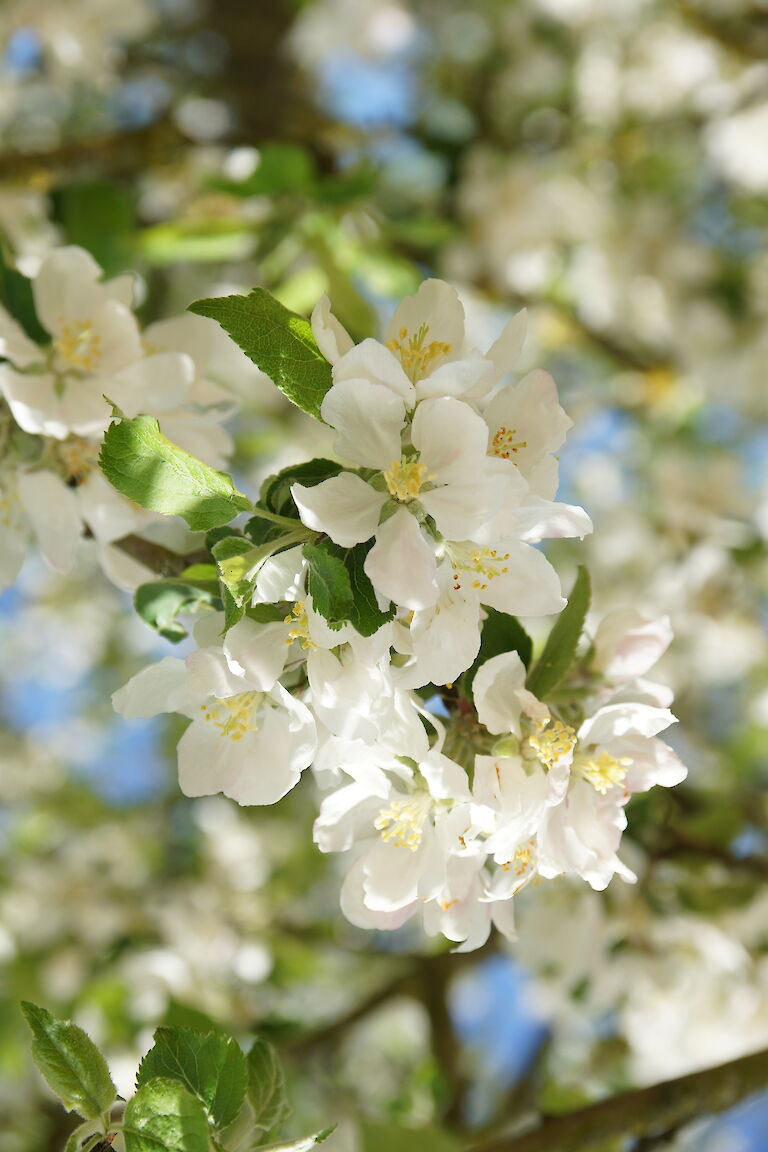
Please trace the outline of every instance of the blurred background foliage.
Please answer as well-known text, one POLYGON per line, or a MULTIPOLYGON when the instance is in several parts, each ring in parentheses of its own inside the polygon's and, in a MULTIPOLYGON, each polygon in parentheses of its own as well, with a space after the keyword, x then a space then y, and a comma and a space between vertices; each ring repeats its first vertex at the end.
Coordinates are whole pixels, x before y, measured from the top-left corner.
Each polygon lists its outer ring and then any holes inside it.
MULTIPOLYGON (((338 877, 311 845, 311 780, 275 809, 243 810, 220 798, 187 801, 175 782, 173 721, 117 722, 108 695, 161 646, 99 569, 87 540, 74 577, 54 576, 32 557, 19 584, 0 598, 0 1127, 6 1152, 58 1149, 70 1128, 32 1070, 17 1001, 24 997, 72 1015, 110 1052, 124 1092, 157 1023, 206 1023, 270 1035, 287 1055, 298 1129, 339 1122, 329 1150, 375 1152, 394 1145, 449 1152, 475 1133, 539 1109, 553 1111, 714 1064, 768 1044, 768 810, 764 790, 768 752, 768 658, 765 644, 768 517, 768 10, 763 0, 279 0, 254 5, 235 0, 3 0, 0 4, 0 248, 29 275, 54 243, 84 245, 109 273, 138 272, 145 322, 176 314, 198 297, 264 285, 289 307, 306 313, 324 291, 356 339, 368 334, 428 274, 457 283, 478 345, 523 305, 531 321, 524 366, 548 367, 576 424, 562 458, 563 498, 584 504, 595 521, 594 537, 551 547, 566 584, 586 553, 600 614, 623 603, 671 617, 677 638, 664 667, 681 723, 674 739, 691 772, 686 785, 632 802, 626 852, 641 881, 600 894, 562 881, 527 890, 519 900, 520 943, 447 958, 412 930, 372 937, 345 925, 336 911, 338 877)), ((243 485, 324 446, 265 380, 250 376, 240 388, 236 467, 243 485)), ((764 1149, 768 1107, 762 1097, 724 1117, 673 1132, 652 1147, 732 1152, 764 1149)), ((651 1147, 623 1138, 604 1149, 651 1147)))

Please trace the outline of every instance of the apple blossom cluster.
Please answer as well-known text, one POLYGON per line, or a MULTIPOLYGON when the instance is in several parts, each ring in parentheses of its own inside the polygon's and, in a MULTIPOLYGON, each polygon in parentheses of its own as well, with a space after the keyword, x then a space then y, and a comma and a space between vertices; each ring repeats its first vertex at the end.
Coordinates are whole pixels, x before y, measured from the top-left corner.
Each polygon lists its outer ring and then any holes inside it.
POLYGON ((308 325, 258 288, 249 296, 199 301, 192 310, 217 321, 292 401, 333 429, 335 460, 317 458, 267 478, 255 503, 163 436, 155 419, 122 412, 106 433, 100 465, 115 488, 146 508, 183 516, 192 527, 207 528, 211 564, 193 564, 175 580, 146 585, 141 602, 151 623, 153 596, 177 596, 177 614, 197 608, 193 649, 185 658, 167 657, 141 671, 113 696, 116 709, 128 718, 178 712, 191 722, 178 744, 179 785, 189 797, 223 793, 242 805, 275 804, 311 769, 322 794, 314 835, 319 849, 343 857, 342 911, 354 925, 393 930, 418 913, 428 934, 442 934, 465 950, 480 946, 494 927, 513 936, 513 896, 529 883, 571 873, 601 891, 614 876, 635 879, 618 855, 630 797, 655 785, 673 786, 685 777, 685 767, 658 735, 674 722, 669 691, 644 677, 672 640, 668 622, 645 620, 635 609, 613 612, 588 636, 589 578, 582 569, 566 605, 557 573, 537 545, 554 537, 582 536, 592 529, 584 510, 556 501, 559 449, 571 424, 559 403, 554 380, 539 370, 507 384, 522 349, 526 317, 517 315, 485 354, 467 344, 462 306, 453 288, 431 279, 396 309, 384 338, 355 344, 322 300, 308 325), (518 616, 557 618, 538 659, 518 616))
POLYGON ((106 571, 122 585, 120 565, 109 544, 160 519, 116 492, 97 467, 100 444, 114 404, 128 416, 145 411, 157 412, 176 441, 213 466, 224 466, 232 450, 232 440, 220 421, 234 410, 234 396, 215 375, 215 352, 219 343, 231 344, 214 324, 192 315, 156 322, 142 331, 133 310, 134 280, 130 275, 104 281, 100 268, 86 250, 70 246, 53 249, 43 258, 32 282, 13 271, 18 286, 29 293, 26 328, 3 306, 0 311, 0 588, 13 582, 24 560, 30 538, 35 537, 46 561, 56 570, 69 571, 84 533, 96 539, 106 571))

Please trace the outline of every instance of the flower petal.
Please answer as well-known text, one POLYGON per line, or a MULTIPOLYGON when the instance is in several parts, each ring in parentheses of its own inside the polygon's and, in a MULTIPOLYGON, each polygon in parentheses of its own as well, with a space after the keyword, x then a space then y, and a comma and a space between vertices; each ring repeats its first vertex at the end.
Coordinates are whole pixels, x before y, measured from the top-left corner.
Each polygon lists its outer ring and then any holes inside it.
POLYGON ((349 547, 370 539, 375 533, 382 508, 387 499, 386 495, 375 490, 360 477, 350 472, 344 472, 314 486, 305 486, 297 483, 292 485, 291 492, 303 523, 314 530, 327 533, 334 542, 344 547, 349 547))
POLYGON ((357 377, 334 384, 323 399, 321 410, 322 418, 337 431, 338 435, 334 443, 334 449, 339 455, 362 465, 385 469, 402 456, 401 432, 405 421, 405 402, 384 385, 357 377))
POLYGON ((346 330, 332 313, 329 297, 323 294, 311 313, 311 325, 314 336, 320 350, 325 358, 334 365, 347 353, 353 348, 354 342, 346 330))
POLYGON ((435 603, 439 595, 434 552, 414 516, 405 508, 400 508, 395 514, 377 528, 376 542, 366 558, 363 568, 377 590, 400 606, 411 609, 425 608, 435 603))

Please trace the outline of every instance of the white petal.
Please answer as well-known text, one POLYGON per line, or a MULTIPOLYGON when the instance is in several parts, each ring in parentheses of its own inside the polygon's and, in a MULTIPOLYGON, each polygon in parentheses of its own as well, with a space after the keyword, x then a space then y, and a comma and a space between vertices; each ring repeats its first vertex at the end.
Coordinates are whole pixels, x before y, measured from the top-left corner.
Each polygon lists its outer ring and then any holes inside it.
POLYGON ((631 792, 646 791, 653 786, 674 787, 683 781, 687 776, 687 769, 674 751, 662 739, 639 736, 622 739, 621 746, 622 755, 632 758, 633 762, 627 771, 626 786, 631 792))
POLYGON ((566 602, 561 593, 559 577, 550 563, 542 553, 533 547, 520 542, 507 540, 499 545, 498 551, 508 554, 507 573, 497 575, 491 580, 482 595, 483 603, 512 615, 532 616, 553 614, 562 610, 566 602))
POLYGON ((488 429, 483 419, 468 405, 452 397, 422 401, 416 408, 412 426, 412 440, 420 455, 420 460, 427 468, 429 476, 437 483, 465 483, 474 477, 479 461, 485 461, 488 443, 488 429))
POLYGON ((407 847, 390 844, 378 838, 364 858, 364 901, 367 907, 374 911, 391 912, 406 908, 417 898, 419 877, 422 869, 423 847, 415 851, 407 847))
POLYGON ((354 346, 353 340, 331 311, 330 301, 327 295, 323 295, 316 305, 311 315, 311 322, 312 330, 320 350, 325 358, 333 365, 354 346))
POLYGON ((291 492, 303 523, 314 530, 327 533, 334 542, 344 547, 349 547, 370 539, 375 533, 383 505, 387 499, 386 495, 375 490, 360 477, 350 472, 344 472, 312 487, 293 483, 291 492))
POLYGON ((376 533, 376 542, 366 558, 363 568, 377 590, 400 606, 411 609, 425 608, 436 602, 439 596, 434 551, 426 539, 417 521, 406 508, 401 508, 380 526, 376 533))
POLYGON ((669 619, 665 617, 658 620, 648 620, 633 608, 622 608, 609 613, 602 621, 595 634, 593 665, 610 680, 621 681, 643 676, 657 661, 670 645, 673 635, 669 619))
POLYGON ((16 372, 8 365, 0 365, 0 387, 19 426, 29 433, 64 439, 72 432, 86 436, 101 433, 109 420, 109 409, 100 391, 93 388, 91 381, 77 381, 65 383, 62 395, 57 392, 53 375, 44 374, 24 374, 16 372))
POLYGON ((591 519, 581 507, 546 500, 534 495, 527 495, 520 505, 508 508, 497 516, 494 521, 500 532, 519 538, 529 543, 537 543, 545 539, 568 538, 577 537, 582 539, 593 530, 591 519))
POLYGON ((64 246, 53 251, 45 257, 33 283, 33 291, 38 319, 50 333, 56 333, 62 324, 93 311, 101 301, 101 287, 96 285, 103 272, 88 252, 76 246, 64 246))
POLYGON ((112 699, 114 710, 127 718, 142 718, 151 717, 163 712, 176 711, 176 697, 186 684, 187 673, 184 661, 178 658, 167 657, 144 668, 113 694, 112 699))
POLYGON ((417 907, 415 902, 394 912, 373 911, 364 904, 365 859, 363 858, 355 863, 348 873, 342 886, 340 897, 341 910, 346 919, 355 926, 366 929, 395 930, 408 920, 417 907))
POLYGON ((333 385, 324 398, 321 408, 322 418, 337 431, 338 435, 334 443, 334 449, 339 455, 362 465, 378 468, 387 468, 395 461, 400 461, 402 451, 401 434, 405 419, 405 403, 400 397, 381 384, 358 378, 342 381, 333 385))
POLYGON ((493 366, 488 360, 478 357, 465 357, 443 364, 416 384, 416 394, 419 401, 432 397, 457 397, 474 400, 483 397, 493 385, 496 377, 493 366))
POLYGON ((0 358, 4 358, 12 362, 16 367, 23 368, 42 361, 44 357, 44 350, 28 338, 22 327, 13 318, 4 307, 0 306, 0 358))
POLYGON ((389 389, 392 393, 400 398, 409 409, 413 407, 415 402, 415 389, 399 362, 389 349, 376 340, 366 339, 354 347, 340 359, 334 368, 333 375, 334 385, 344 381, 361 379, 377 383, 389 389))
POLYGON ((493 734, 509 733, 520 735, 519 721, 521 709, 521 702, 518 692, 525 687, 526 668, 517 652, 508 652, 496 656, 484 662, 477 671, 473 685, 473 694, 479 720, 493 734))
MULTIPOLYGON (((480 647, 480 606, 478 601, 455 594, 449 584, 435 605, 415 612, 409 628, 409 649, 416 659, 404 672, 403 683, 405 687, 416 688, 428 683, 441 684, 454 682, 474 661, 480 647)), ((440 583, 447 567, 450 579, 450 565, 440 565, 438 576, 440 583)))
POLYGON ((93 470, 75 490, 80 514, 95 538, 101 542, 109 542, 120 538, 133 532, 142 524, 146 517, 146 513, 116 491, 99 470, 93 470))
POLYGON ((71 568, 82 534, 82 525, 78 503, 74 490, 68 487, 60 477, 52 472, 42 471, 30 473, 20 473, 18 477, 18 489, 19 499, 29 519, 43 555, 48 563, 56 570, 64 572, 71 568))
POLYGON ((655 707, 642 703, 627 702, 619 704, 605 706, 583 722, 579 730, 579 742, 598 744, 606 743, 630 734, 654 736, 676 722, 676 718, 668 709, 655 707))
POLYGON ((501 334, 485 355, 493 363, 498 377, 515 367, 521 355, 527 332, 528 320, 527 310, 523 309, 510 319, 501 334))
POLYGON ((229 630, 224 638, 223 651, 231 670, 238 676, 242 676, 249 686, 260 691, 268 691, 282 673, 288 651, 287 626, 281 622, 261 624, 245 616, 229 630))
POLYGON ((166 352, 146 357, 122 369, 110 379, 107 386, 109 398, 120 407, 129 419, 141 413, 150 412, 157 415, 165 409, 173 408, 187 402, 189 389, 194 378, 194 364, 190 357, 180 353, 166 352))
POLYGON ((413 336, 425 325, 426 332, 423 343, 441 342, 450 345, 453 358, 461 356, 464 339, 465 313, 456 291, 451 285, 437 279, 427 279, 421 283, 416 294, 405 298, 400 302, 387 327, 387 339, 399 340, 404 329, 408 335, 413 336))

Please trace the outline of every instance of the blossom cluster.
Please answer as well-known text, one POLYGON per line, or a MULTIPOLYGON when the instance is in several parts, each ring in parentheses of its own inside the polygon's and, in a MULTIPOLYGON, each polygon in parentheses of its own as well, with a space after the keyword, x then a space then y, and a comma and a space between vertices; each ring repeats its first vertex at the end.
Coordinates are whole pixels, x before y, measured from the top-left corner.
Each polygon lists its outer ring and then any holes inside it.
POLYGON ((135 279, 128 274, 106 281, 94 259, 82 247, 56 247, 43 258, 31 285, 32 319, 39 331, 35 340, 4 306, 0 311, 0 587, 13 583, 24 560, 30 538, 35 537, 46 561, 59 572, 71 569, 82 535, 94 537, 107 573, 120 586, 132 583, 131 563, 108 546, 114 541, 159 519, 117 493, 97 467, 100 444, 114 405, 127 415, 148 411, 158 415, 174 440, 216 468, 226 465, 233 441, 220 422, 235 409, 234 397, 216 368, 221 344, 232 347, 215 324, 190 314, 153 323, 142 331, 134 311, 135 279))
POLYGON ((556 571, 536 545, 548 538, 585 535, 592 527, 583 509, 557 502, 557 457, 569 426, 551 376, 536 370, 512 385, 502 379, 518 362, 526 317, 517 315, 484 355, 466 343, 462 305, 452 287, 429 280, 394 313, 383 343, 369 338, 355 345, 323 299, 311 318, 316 345, 333 369, 319 412, 335 433, 334 451, 345 464, 319 460, 288 484, 293 517, 256 506, 256 514, 292 530, 255 550, 246 599, 236 619, 212 606, 194 625, 195 648, 185 659, 168 657, 140 672, 113 697, 116 709, 129 718, 176 711, 191 721, 178 746, 180 785, 190 797, 222 792, 241 804, 273 804, 287 794, 310 766, 323 793, 314 838, 322 852, 344 853, 349 862, 341 894, 342 911, 353 924, 369 928, 394 929, 420 911, 427 934, 441 933, 467 950, 481 945, 493 925, 513 935, 512 897, 530 881, 572 873, 602 890, 614 875, 634 879, 617 855, 631 794, 682 780, 686 769, 658 735, 673 722, 669 691, 643 678, 672 639, 667 621, 647 621, 634 610, 610 614, 577 653, 575 639, 563 675, 536 696, 526 646, 507 644, 488 660, 481 657, 481 639, 495 617, 557 615, 565 605, 556 571), (333 614, 333 567, 352 557, 347 589, 366 612, 366 627, 333 614))

